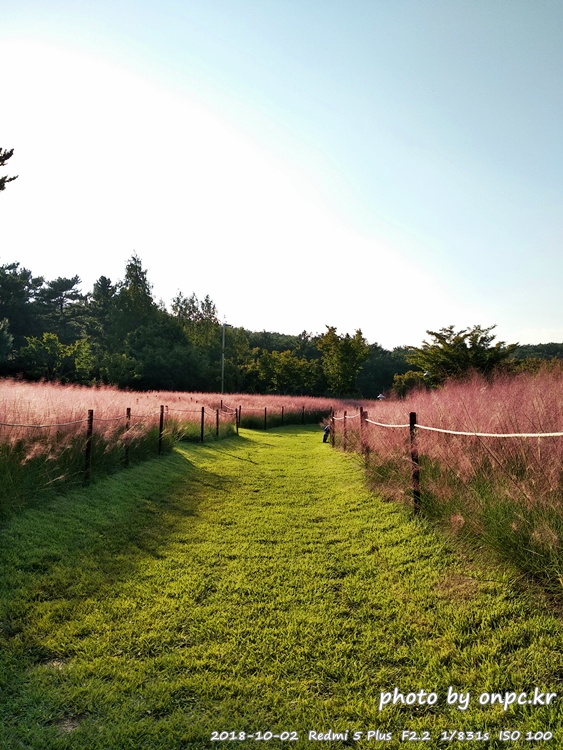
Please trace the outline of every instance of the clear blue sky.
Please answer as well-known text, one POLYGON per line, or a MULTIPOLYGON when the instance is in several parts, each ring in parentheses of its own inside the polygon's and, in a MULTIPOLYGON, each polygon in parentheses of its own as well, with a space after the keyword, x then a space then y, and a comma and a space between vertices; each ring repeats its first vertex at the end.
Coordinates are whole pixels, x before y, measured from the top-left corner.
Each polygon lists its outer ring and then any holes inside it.
POLYGON ((0 0, 0 147, 16 149, 6 173, 20 175, 0 196, 0 263, 16 260, 47 278, 80 274, 85 292, 100 274, 120 279, 127 259, 135 250, 148 268, 156 296, 168 304, 177 291, 211 296, 227 322, 253 329, 321 332, 327 324, 349 332, 360 327, 369 340, 386 345, 419 344, 428 328, 498 324, 498 338, 525 343, 563 341, 562 277, 563 265, 563 3, 555 0, 258 0, 64 1, 0 0))

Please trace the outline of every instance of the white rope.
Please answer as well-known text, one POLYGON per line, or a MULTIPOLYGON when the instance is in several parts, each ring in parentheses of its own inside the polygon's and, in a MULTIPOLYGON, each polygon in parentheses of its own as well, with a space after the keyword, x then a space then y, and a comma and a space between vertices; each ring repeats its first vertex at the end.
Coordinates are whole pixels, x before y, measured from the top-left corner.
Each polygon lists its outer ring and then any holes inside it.
POLYGON ((380 423, 370 420, 371 419, 366 419, 365 421, 372 424, 383 427, 392 428, 403 428, 410 427, 410 424, 388 424, 380 423))
POLYGON ((470 432, 456 431, 432 427, 416 424, 415 427, 426 430, 449 434, 465 436, 488 437, 504 437, 508 438, 519 437, 533 438, 550 437, 559 437, 563 436, 563 432, 543 433, 488 433, 470 432))
MULTIPOLYGON (((457 431, 421 425, 417 423, 413 426, 420 429, 448 434, 464 436, 487 437, 505 437, 509 438, 520 437, 530 438, 553 437, 563 437, 563 432, 541 433, 487 433, 463 431, 457 431)), ((385 424, 366 419, 366 422, 382 427, 401 428, 405 428, 410 427, 410 424, 385 424)))

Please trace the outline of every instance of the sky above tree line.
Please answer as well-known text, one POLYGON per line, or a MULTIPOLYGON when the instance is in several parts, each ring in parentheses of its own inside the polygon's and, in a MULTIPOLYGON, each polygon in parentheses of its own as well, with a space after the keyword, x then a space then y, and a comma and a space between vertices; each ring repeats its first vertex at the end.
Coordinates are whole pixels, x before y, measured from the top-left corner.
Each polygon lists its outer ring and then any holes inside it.
POLYGON ((361 328, 367 339, 386 346, 419 345, 427 329, 497 324, 498 338, 525 343, 563 341, 563 319, 559 300, 563 267, 563 82, 563 4, 549 0, 345 0, 190 0, 69 2, 65 0, 0 0, 0 68, 3 72, 0 108, 0 146, 15 151, 4 172, 20 176, 0 194, 0 264, 15 261, 48 278, 80 274, 86 292, 100 275, 122 278, 127 259, 136 251, 146 267, 156 295, 168 305, 177 291, 212 297, 226 322, 254 330, 323 332, 328 324, 343 332, 361 328))

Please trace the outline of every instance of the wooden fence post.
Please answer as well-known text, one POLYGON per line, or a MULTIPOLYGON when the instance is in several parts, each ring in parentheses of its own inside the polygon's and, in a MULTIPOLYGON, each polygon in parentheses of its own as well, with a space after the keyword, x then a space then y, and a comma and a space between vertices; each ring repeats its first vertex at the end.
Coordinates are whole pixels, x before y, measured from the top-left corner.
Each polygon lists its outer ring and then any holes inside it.
POLYGON ((239 432, 239 414, 238 409, 235 408, 235 421, 236 433, 238 436, 239 432))
POLYGON ((347 412, 348 411, 344 410, 343 417, 343 450, 346 451, 347 447, 347 412))
POLYGON ((164 426, 164 405, 161 405, 160 408, 159 434, 158 441, 158 455, 161 455, 162 451, 163 428, 164 426))
POLYGON ((239 428, 241 425, 241 419, 242 407, 243 406, 239 405, 239 428))
POLYGON ((264 407, 264 430, 267 430, 267 407, 264 407))
POLYGON ((360 437, 360 451, 363 456, 364 452, 364 411, 362 406, 359 407, 360 413, 360 425, 359 429, 360 437))
POLYGON ((413 496, 413 506, 414 514, 416 515, 420 512, 421 506, 420 483, 420 472, 418 452, 416 437, 416 413, 412 411, 409 415, 410 439, 411 460, 412 472, 413 496))
POLYGON ((93 410, 88 410, 87 429, 85 452, 84 484, 88 484, 90 480, 91 470, 91 454, 93 430, 93 410))
POLYGON ((131 412, 131 408, 128 407, 126 410, 126 428, 125 451, 125 467, 129 466, 129 438, 128 433, 130 429, 131 412))
POLYGON ((330 433, 331 443, 331 447, 334 448, 335 446, 335 423, 334 412, 332 409, 331 418, 331 428, 330 433))
POLYGON ((204 427, 205 411, 205 407, 201 406, 201 427, 200 442, 203 443, 204 441, 204 427))
POLYGON ((216 412, 216 435, 218 438, 219 434, 219 409, 217 409, 216 412))

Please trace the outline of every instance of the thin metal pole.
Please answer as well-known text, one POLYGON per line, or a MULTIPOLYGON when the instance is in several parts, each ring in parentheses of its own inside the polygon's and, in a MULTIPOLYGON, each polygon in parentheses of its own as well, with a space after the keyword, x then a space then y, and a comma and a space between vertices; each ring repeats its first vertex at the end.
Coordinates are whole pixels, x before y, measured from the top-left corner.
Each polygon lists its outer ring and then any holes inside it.
POLYGON ((415 515, 419 514, 421 507, 420 480, 420 472, 418 451, 416 437, 416 413, 412 411, 409 415, 410 440, 412 475, 413 493, 413 509, 415 515))
POLYGON ((221 367, 221 394, 225 393, 224 392, 224 370, 225 348, 225 323, 222 324, 222 344, 221 367))
POLYGON ((200 442, 203 443, 204 441, 204 427, 205 411, 205 407, 201 406, 201 429, 200 442))

